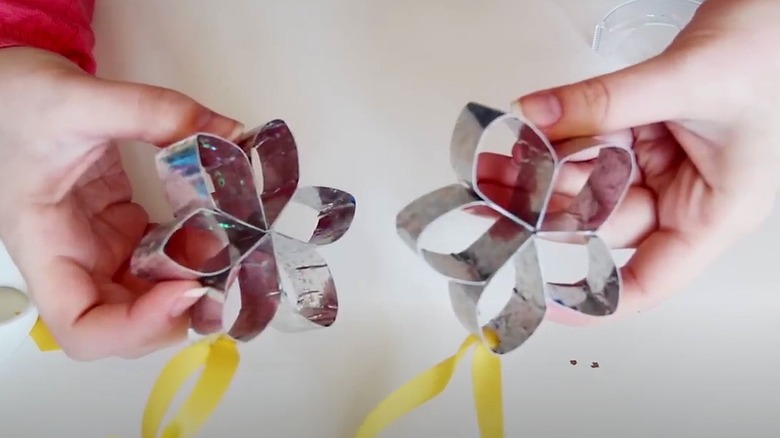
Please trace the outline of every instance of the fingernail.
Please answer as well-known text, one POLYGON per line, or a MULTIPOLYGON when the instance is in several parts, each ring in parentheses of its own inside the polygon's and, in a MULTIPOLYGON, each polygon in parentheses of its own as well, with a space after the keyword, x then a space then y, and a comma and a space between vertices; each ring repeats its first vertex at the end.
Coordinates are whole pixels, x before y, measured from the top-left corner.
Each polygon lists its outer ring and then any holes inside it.
POLYGON ((181 316, 201 298, 209 293, 213 289, 209 287, 202 287, 200 288, 192 289, 185 292, 178 298, 170 309, 169 313, 172 318, 177 318, 181 316))
POLYGON ((199 125, 199 129, 203 131, 224 137, 228 140, 232 141, 243 133, 244 129, 243 124, 214 112, 210 111, 200 116, 199 125))
POLYGON ((542 128, 552 125, 558 121, 562 115, 562 110, 560 102, 556 96, 550 93, 540 93, 527 96, 513 103, 513 110, 521 114, 536 126, 542 128))
POLYGON ((245 126, 241 123, 237 123, 232 132, 227 136, 227 140, 234 141, 239 138, 243 134, 245 130, 245 126))
POLYGON ((220 303, 225 303, 225 295, 222 291, 212 288, 207 288, 209 289, 205 295, 210 299, 220 303))
POLYGON ((510 111, 518 115, 522 115, 522 110, 520 104, 518 100, 517 100, 510 102, 510 111))

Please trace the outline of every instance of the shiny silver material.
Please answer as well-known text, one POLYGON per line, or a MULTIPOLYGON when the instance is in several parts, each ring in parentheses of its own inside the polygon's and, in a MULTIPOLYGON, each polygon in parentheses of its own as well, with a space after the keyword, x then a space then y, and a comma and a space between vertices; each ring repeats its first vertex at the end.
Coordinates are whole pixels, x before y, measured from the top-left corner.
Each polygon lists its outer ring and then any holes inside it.
POLYGON ((335 242, 348 231, 355 213, 355 199, 348 193, 328 187, 299 187, 297 147, 291 132, 283 121, 276 120, 248 132, 234 143, 210 134, 194 135, 160 151, 157 156, 157 168, 175 219, 152 230, 140 243, 131 260, 131 268, 137 276, 152 280, 193 279, 222 293, 204 296, 191 310, 191 328, 198 336, 225 332, 234 339, 246 342, 257 336, 270 324, 281 330, 292 331, 331 326, 336 319, 338 304, 333 278, 326 262, 316 251, 316 246, 335 242), (310 238, 302 242, 274 230, 274 225, 289 202, 296 202, 311 208, 318 213, 318 223, 310 238), (235 282, 239 285, 241 304, 237 318, 227 332, 223 326, 223 310, 227 293, 235 282), (290 287, 284 288, 285 278, 290 287))
POLYGON ((505 354, 522 345, 540 325, 546 312, 545 291, 552 302, 589 315, 604 316, 614 313, 618 305, 621 285, 620 273, 605 242, 598 237, 597 231, 616 209, 626 194, 636 166, 632 149, 592 141, 588 146, 598 149, 593 170, 584 186, 566 208, 555 211, 549 209, 556 181, 569 157, 558 157, 553 147, 537 129, 519 117, 470 102, 459 115, 452 137, 451 164, 460 182, 428 193, 407 205, 397 216, 397 229, 402 240, 435 270, 449 279, 450 298, 455 315, 468 331, 483 338, 487 328, 498 336, 498 345, 489 345, 496 354, 505 354), (535 239, 548 237, 584 242, 589 252, 587 277, 574 285, 544 282, 535 239), (451 253, 435 252, 422 247, 420 237, 425 230, 450 212, 461 210, 494 220, 490 228, 464 250, 451 253), (514 287, 502 310, 481 327, 478 306, 485 290, 499 270, 511 260, 515 273, 514 287), (513 143, 504 145, 508 155, 485 151, 488 133, 501 128, 508 129, 513 143), (501 188, 486 179, 509 175, 513 183, 503 182, 501 188), (490 169, 488 165, 499 163, 499 167, 490 169))

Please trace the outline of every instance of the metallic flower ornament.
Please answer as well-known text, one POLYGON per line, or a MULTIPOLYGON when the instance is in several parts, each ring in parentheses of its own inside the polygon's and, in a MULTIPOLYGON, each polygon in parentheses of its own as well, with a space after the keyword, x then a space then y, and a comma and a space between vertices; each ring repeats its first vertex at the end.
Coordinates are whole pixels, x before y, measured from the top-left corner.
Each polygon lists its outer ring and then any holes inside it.
POLYGON ((174 220, 156 228, 144 238, 134 254, 131 264, 133 272, 140 277, 154 280, 193 279, 222 292, 205 296, 193 307, 191 315, 192 329, 199 335, 222 333, 225 297, 236 280, 240 289, 241 306, 237 318, 226 334, 233 339, 246 342, 257 336, 270 324, 281 330, 290 331, 329 326, 335 321, 338 307, 335 285, 327 263, 316 251, 316 246, 332 243, 341 238, 349 228, 355 213, 355 199, 348 193, 329 187, 298 187, 299 175, 297 147, 292 133, 283 121, 275 120, 244 135, 234 143, 210 134, 197 134, 161 150, 156 157, 158 173, 163 182, 167 199, 173 210, 174 220), (300 241, 274 230, 274 224, 291 200, 317 211, 318 224, 308 240, 300 241))
POLYGON ((588 315, 605 316, 614 313, 618 305, 621 287, 620 272, 607 245, 597 234, 599 228, 615 210, 627 192, 636 165, 632 150, 609 144, 595 145, 598 151, 593 170, 579 194, 563 210, 553 211, 548 209, 556 180, 560 177, 562 165, 572 157, 559 158, 551 145, 537 129, 516 116, 470 102, 464 109, 456 122, 451 145, 451 164, 460 182, 424 195, 406 206, 397 216, 397 230, 406 244, 421 255, 432 268, 449 279, 450 298, 456 316, 470 333, 482 337, 486 328, 497 335, 499 343, 490 345, 493 352, 503 354, 514 350, 529 338, 543 320, 547 307, 545 291, 553 302, 588 315), (467 248, 457 253, 439 253, 421 247, 419 238, 428 227, 450 212, 465 210, 496 218, 488 230, 467 248), (589 253, 587 277, 576 284, 548 284, 543 278, 535 238, 563 238, 584 243, 589 253), (484 154, 486 137, 496 129, 508 128, 512 153, 501 157, 506 165, 503 169, 515 181, 511 188, 500 192, 478 180, 478 168, 497 154, 484 154), (478 304, 486 288, 498 270, 510 261, 516 271, 514 288, 504 308, 483 327, 478 326, 478 304))

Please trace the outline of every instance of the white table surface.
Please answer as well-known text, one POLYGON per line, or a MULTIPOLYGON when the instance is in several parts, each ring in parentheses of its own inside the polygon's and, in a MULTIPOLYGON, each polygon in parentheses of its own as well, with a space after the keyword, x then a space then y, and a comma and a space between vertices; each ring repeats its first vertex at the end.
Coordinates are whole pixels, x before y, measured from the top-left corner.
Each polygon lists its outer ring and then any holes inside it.
MULTIPOLYGON (((99 1, 95 21, 101 75, 174 87, 251 126, 279 117, 290 123, 300 147, 302 184, 332 185, 354 193, 359 207, 351 233, 324 251, 339 286, 341 311, 337 324, 328 330, 292 335, 270 331, 242 349, 242 361, 234 383, 200 436, 208 437, 350 437, 373 406, 403 382, 452 353, 466 334, 450 311, 445 282, 401 244, 394 231, 394 214, 414 197, 455 180, 448 163, 449 132, 462 105, 471 100, 505 108, 512 98, 538 88, 586 77, 610 68, 588 50, 586 12, 570 9, 565 13, 545 0, 437 1, 404 0, 208 1, 99 1)), ((777 214, 758 232, 723 257, 686 292, 655 310, 609 326, 576 330, 546 322, 522 348, 503 359, 507 437, 767 437, 780 435, 775 406, 780 405, 780 282, 775 255, 780 242, 777 214)), ((0 371, 0 437, 137 437, 145 399, 162 366, 178 349, 169 349, 136 361, 70 362, 59 353, 41 354, 29 341, 0 371)), ((449 388, 438 398, 391 426, 382 437, 477 437, 467 362, 463 364, 449 388)), ((125 157, 136 188, 136 197, 160 220, 168 216, 152 164, 152 147, 126 144, 125 157)), ((12 282, 18 273, 6 264, 1 281, 12 282)), ((564 261, 544 267, 549 272, 567 269, 564 261)))

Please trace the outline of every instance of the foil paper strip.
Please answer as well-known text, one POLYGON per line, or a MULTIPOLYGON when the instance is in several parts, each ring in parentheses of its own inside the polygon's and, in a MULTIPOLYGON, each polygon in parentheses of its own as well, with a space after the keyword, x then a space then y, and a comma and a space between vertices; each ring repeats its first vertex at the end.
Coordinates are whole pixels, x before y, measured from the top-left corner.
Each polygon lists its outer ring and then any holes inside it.
POLYGON ((455 125, 451 146, 451 164, 459 182, 436 190, 411 202, 397 216, 397 230, 402 240, 437 272, 448 279, 451 304, 458 319, 469 332, 482 338, 485 329, 491 329, 499 338, 499 343, 490 349, 497 354, 505 354, 522 345, 535 331, 544 319, 547 307, 546 295, 551 302, 592 316, 605 316, 614 313, 619 303, 621 284, 620 272, 607 245, 597 234, 599 228, 617 208, 627 192, 636 166, 632 149, 589 139, 589 146, 597 150, 594 167, 584 186, 566 208, 551 211, 548 207, 563 166, 571 157, 559 157, 551 144, 539 130, 518 116, 470 102, 462 111, 455 125), (495 219, 490 228, 465 249, 456 253, 439 253, 422 247, 419 236, 443 217, 454 211, 464 211, 495 219), (587 277, 576 284, 549 283, 544 280, 536 243, 537 238, 563 238, 567 241, 577 241, 585 244, 589 253, 587 277), (484 327, 480 327, 478 306, 484 292, 497 272, 509 262, 515 271, 515 284, 504 307, 484 327), (511 187, 498 191, 480 180, 479 170, 487 160, 502 162, 501 171, 513 177, 511 187), (505 156, 485 151, 486 136, 498 129, 508 130, 509 138, 505 156))
POLYGON ((297 146, 291 131, 282 120, 274 120, 247 133, 234 143, 211 134, 197 134, 161 150, 156 157, 157 169, 175 220, 155 228, 142 241, 132 258, 131 267, 136 276, 150 280, 193 279, 219 290, 220 294, 204 296, 191 310, 191 328, 198 336, 225 333, 235 340, 245 342, 257 337, 269 324, 285 332, 332 326, 337 316, 338 302, 334 281, 327 263, 316 251, 316 247, 338 241, 348 230, 354 217, 356 204, 353 195, 337 189, 326 187, 298 187, 299 175, 297 146), (309 238, 299 240, 276 231, 273 227, 289 202, 296 202, 317 212, 317 225, 309 238), (237 280, 241 303, 237 318, 230 328, 223 327, 225 296, 237 280))

